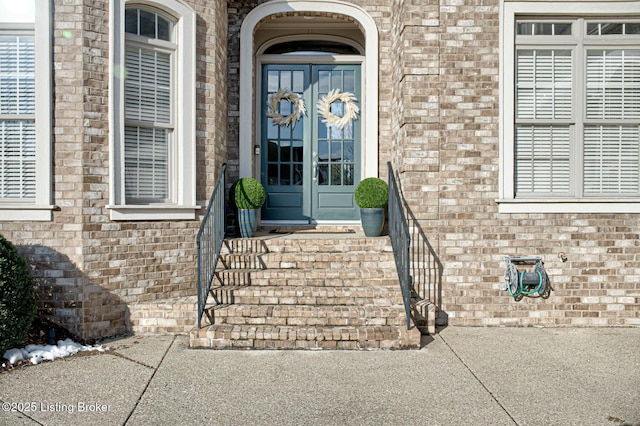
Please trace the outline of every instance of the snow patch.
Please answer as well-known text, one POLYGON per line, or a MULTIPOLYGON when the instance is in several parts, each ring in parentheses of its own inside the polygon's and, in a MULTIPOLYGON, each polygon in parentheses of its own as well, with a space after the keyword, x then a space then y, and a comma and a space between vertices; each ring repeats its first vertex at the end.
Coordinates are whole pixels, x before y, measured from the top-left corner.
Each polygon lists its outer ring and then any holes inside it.
POLYGON ((8 360, 10 364, 14 365, 18 362, 22 361, 24 362, 28 360, 31 364, 38 364, 44 360, 52 361, 57 358, 61 358, 84 351, 93 351, 104 352, 108 349, 101 346, 95 346, 81 345, 68 338, 67 339, 58 341, 57 345, 39 345, 31 344, 22 349, 10 349, 5 352, 3 357, 8 360))

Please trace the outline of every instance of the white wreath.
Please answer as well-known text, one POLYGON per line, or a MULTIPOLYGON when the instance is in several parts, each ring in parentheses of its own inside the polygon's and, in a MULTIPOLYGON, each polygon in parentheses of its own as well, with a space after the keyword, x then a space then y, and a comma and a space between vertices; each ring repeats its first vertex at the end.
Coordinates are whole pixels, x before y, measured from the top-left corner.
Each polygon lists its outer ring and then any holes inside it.
POLYGON ((272 119, 274 125, 278 125, 284 127, 291 125, 293 128, 303 115, 306 115, 306 107, 303 98, 298 94, 287 89, 279 89, 278 91, 270 95, 268 101, 266 116, 272 119), (293 112, 285 117, 278 112, 280 101, 286 98, 294 107, 293 112))
POLYGON ((323 117, 322 122, 331 127, 334 127, 341 130, 350 125, 356 119, 359 112, 359 108, 354 102, 358 100, 353 93, 347 92, 341 92, 337 89, 334 89, 327 94, 321 97, 317 104, 319 114, 323 117), (331 104, 336 101, 340 101, 345 105, 345 110, 342 116, 338 116, 331 113, 331 104))

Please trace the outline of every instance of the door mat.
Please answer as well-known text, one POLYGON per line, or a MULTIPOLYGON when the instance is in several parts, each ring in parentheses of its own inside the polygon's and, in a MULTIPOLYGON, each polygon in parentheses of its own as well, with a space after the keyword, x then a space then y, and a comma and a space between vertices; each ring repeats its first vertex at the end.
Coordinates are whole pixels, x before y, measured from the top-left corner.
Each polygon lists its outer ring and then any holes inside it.
POLYGON ((313 234, 317 233, 328 234, 334 234, 355 233, 355 230, 351 229, 343 229, 341 230, 329 229, 274 229, 269 232, 272 234, 290 234, 294 233, 299 234, 313 234))

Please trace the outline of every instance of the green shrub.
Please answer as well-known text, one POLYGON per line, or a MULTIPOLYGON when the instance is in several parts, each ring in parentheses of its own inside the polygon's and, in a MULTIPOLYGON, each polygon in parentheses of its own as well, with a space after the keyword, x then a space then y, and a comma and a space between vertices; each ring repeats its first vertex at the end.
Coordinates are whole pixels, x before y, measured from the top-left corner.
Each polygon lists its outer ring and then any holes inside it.
POLYGON ((386 182, 378 178, 371 177, 363 180, 359 183, 355 190, 354 197, 357 204, 360 208, 382 208, 387 206, 388 200, 388 186, 386 182))
POLYGON ((264 188, 260 182, 252 178, 241 178, 236 183, 234 196, 236 207, 241 210, 258 209, 262 207, 266 199, 266 194, 264 188))
POLYGON ((36 312, 36 302, 33 281, 27 262, 17 252, 15 246, 0 235, 0 354, 23 343, 34 319, 36 312))

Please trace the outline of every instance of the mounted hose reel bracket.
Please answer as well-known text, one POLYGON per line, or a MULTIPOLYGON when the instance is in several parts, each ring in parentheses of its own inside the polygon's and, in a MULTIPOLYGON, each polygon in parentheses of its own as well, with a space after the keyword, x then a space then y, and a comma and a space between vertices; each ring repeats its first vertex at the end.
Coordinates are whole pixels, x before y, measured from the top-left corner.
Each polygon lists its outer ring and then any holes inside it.
POLYGON ((520 301, 524 296, 535 297, 540 297, 546 299, 550 296, 551 288, 550 281, 541 258, 532 256, 526 257, 518 257, 506 256, 502 258, 506 262, 505 278, 505 282, 501 289, 508 291, 515 301, 520 301))

